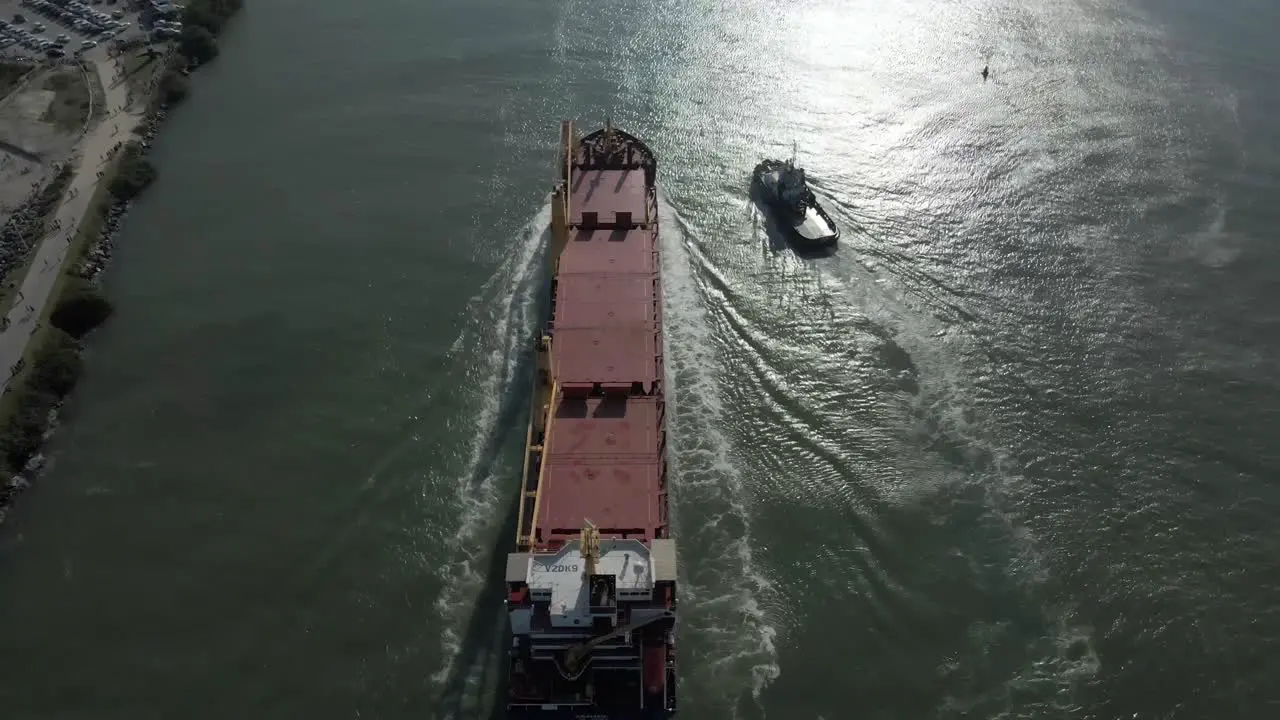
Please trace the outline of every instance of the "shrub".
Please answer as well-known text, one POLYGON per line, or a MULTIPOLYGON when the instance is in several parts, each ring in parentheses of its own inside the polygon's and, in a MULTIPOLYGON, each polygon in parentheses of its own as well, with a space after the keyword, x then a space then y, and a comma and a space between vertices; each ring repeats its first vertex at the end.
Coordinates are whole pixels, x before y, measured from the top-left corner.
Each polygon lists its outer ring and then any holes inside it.
POLYGON ((188 91, 187 79, 180 72, 170 69, 165 71, 160 82, 160 97, 163 103, 169 105, 176 105, 186 98, 188 91))
POLYGON ((14 413, 0 429, 0 451, 10 469, 20 470, 39 449, 49 425, 49 414, 73 388, 81 373, 80 344, 66 333, 54 330, 33 356, 32 369, 23 385, 14 389, 14 413))
POLYGON ((119 200, 126 201, 133 199, 155 180, 156 173, 153 165, 143 156, 141 146, 135 141, 131 141, 122 148, 119 164, 108 188, 109 192, 119 200))
POLYGON ((9 467, 15 470, 21 469, 32 456, 38 451, 49 424, 49 413, 58 403, 57 397, 26 387, 13 390, 16 394, 14 401, 16 410, 0 431, 0 448, 9 467))
POLYGON ((49 77, 46 83, 46 89, 57 91, 64 91, 71 87, 72 83, 78 79, 69 72, 60 72, 49 77))
POLYGON ((186 25, 182 30, 178 40, 179 51, 193 63, 198 65, 208 62, 215 58, 218 53, 217 43, 213 34, 207 28, 197 25, 186 25))
POLYGON ((51 334, 33 360, 32 386, 34 390, 60 398, 65 397, 71 390, 79 378, 82 368, 79 343, 67 333, 59 331, 51 334))
POLYGON ((111 303, 92 283, 81 281, 68 286, 66 290, 51 314, 49 323, 73 339, 82 338, 109 318, 114 309, 111 303))

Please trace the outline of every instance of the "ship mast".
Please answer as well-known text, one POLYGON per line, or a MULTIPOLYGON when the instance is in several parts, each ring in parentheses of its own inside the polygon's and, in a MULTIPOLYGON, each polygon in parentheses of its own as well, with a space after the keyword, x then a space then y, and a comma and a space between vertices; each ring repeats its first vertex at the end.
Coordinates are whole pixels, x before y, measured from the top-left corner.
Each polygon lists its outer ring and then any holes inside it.
POLYGON ((597 565, 600 555, 599 532, 596 526, 588 519, 584 519, 584 526, 581 532, 581 545, 580 552, 585 562, 585 574, 588 579, 596 574, 597 565))

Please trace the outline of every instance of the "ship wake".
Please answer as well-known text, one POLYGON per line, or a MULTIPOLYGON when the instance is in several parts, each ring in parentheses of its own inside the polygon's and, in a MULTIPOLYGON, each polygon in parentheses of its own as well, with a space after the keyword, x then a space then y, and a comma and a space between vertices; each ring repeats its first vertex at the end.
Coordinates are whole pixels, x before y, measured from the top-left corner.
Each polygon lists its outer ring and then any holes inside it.
POLYGON ((479 409, 468 421, 474 428, 474 439, 461 474, 451 482, 435 486, 453 486, 455 495, 447 500, 457 519, 454 532, 444 539, 443 563, 436 570, 441 589, 434 607, 440 631, 441 665, 431 679, 440 696, 440 717, 478 716, 498 693, 500 643, 503 627, 498 583, 489 577, 498 571, 514 533, 513 485, 509 481, 520 472, 519 444, 526 415, 533 334, 540 310, 537 300, 545 273, 543 258, 549 235, 550 207, 546 206, 519 231, 505 260, 467 303, 466 317, 476 319, 463 329, 449 350, 452 357, 484 359, 470 373, 478 378, 472 400, 479 409))
POLYGON ((745 703, 757 717, 763 715, 759 701, 761 691, 780 675, 774 628, 768 620, 773 586, 754 559, 748 498, 728 440, 721 431, 723 412, 715 370, 718 364, 714 334, 702 304, 696 268, 699 262, 678 213, 663 199, 660 208, 665 303, 664 328, 670 394, 674 512, 677 536, 681 542, 682 584, 686 588, 682 639, 687 653, 683 674, 700 698, 718 698, 717 702, 735 709, 745 703))

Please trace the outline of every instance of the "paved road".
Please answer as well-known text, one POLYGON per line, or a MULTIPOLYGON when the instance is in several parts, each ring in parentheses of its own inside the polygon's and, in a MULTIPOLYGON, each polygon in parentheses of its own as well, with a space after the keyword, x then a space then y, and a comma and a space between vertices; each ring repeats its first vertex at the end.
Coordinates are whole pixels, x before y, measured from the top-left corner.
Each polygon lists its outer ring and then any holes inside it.
POLYGON ((109 152, 117 142, 128 139, 133 128, 143 120, 142 108, 127 110, 128 82, 116 82, 116 65, 101 46, 85 57, 98 73, 105 91, 108 114, 104 120, 88 130, 77 145, 70 162, 76 163, 76 171, 52 220, 48 222, 49 233, 41 239, 30 267, 7 315, 8 327, 0 333, 0 392, 7 388, 12 367, 22 357, 52 292, 57 277, 67 257, 68 247, 85 215, 99 180, 97 173, 103 168, 109 152))

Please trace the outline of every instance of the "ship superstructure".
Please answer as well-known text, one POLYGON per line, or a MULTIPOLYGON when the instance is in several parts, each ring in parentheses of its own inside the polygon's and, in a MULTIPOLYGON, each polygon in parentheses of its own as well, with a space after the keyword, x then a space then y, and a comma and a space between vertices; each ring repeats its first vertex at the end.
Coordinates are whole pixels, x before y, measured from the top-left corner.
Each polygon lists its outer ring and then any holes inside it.
POLYGON ((609 125, 578 140, 572 121, 561 124, 556 184, 552 197, 552 253, 551 318, 537 342, 537 367, 521 492, 516 551, 507 556, 507 605, 512 635, 507 717, 585 719, 668 718, 676 708, 677 564, 669 520, 656 156, 641 140, 609 125))

